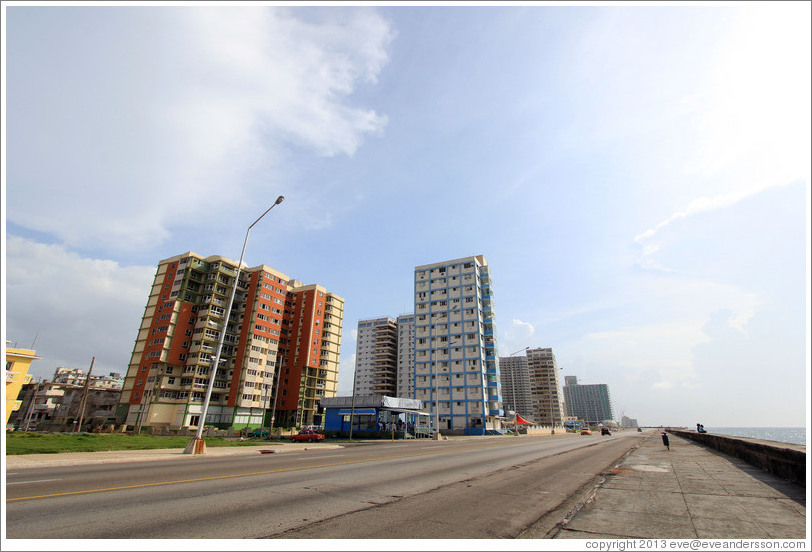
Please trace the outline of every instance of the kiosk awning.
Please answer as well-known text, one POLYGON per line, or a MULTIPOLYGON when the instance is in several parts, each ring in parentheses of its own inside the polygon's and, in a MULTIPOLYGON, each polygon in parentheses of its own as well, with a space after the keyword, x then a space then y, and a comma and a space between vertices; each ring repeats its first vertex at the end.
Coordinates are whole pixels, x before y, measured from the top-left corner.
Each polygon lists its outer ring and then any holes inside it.
POLYGON ((520 415, 516 414, 515 417, 515 423, 518 424, 533 425, 532 422, 529 422, 523 419, 520 415))
POLYGON ((382 410, 387 410, 391 411, 417 415, 420 416, 431 416, 430 413, 417 410, 410 409, 396 408, 391 408, 383 407, 382 410))

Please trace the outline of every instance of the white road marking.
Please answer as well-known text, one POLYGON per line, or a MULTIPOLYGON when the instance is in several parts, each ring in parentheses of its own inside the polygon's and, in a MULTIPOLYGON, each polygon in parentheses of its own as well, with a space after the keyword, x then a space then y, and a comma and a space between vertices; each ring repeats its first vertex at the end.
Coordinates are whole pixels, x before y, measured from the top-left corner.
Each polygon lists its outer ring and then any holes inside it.
POLYGON ((30 481, 10 482, 5 483, 8 485, 22 484, 33 483, 45 482, 62 480, 58 478, 56 479, 52 479, 34 480, 30 481))
POLYGON ((334 458, 340 456, 346 456, 346 454, 334 454, 336 455, 332 455, 312 456, 308 456, 308 459, 313 459, 330 458, 334 458))

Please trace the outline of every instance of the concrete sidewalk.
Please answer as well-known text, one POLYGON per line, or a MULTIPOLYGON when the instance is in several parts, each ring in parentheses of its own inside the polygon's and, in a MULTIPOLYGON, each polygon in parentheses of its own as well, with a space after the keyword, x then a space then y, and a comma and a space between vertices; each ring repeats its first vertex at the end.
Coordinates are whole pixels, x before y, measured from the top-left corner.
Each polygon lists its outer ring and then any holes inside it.
POLYGON ((659 432, 655 432, 622 460, 619 465, 604 475, 604 479, 583 506, 552 530, 547 537, 558 539, 606 539, 651 538, 686 539, 699 538, 742 539, 808 539, 806 531, 806 491, 804 487, 783 480, 739 460, 669 433, 670 451, 663 445, 659 432))
POLYGON ((272 450, 276 453, 285 453, 306 450, 322 450, 342 447, 338 444, 316 443, 289 443, 273 441, 265 444, 254 446, 247 446, 207 447, 205 455, 191 455, 183 454, 183 448, 143 450, 127 450, 46 454, 6 455, 5 462, 6 470, 87 464, 95 464, 163 460, 190 460, 203 457, 244 456, 259 456, 261 451, 272 450))

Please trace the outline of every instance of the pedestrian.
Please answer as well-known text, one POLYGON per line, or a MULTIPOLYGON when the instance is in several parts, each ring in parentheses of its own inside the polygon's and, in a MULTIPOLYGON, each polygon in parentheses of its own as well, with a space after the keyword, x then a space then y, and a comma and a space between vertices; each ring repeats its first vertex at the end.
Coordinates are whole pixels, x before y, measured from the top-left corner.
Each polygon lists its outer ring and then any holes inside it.
POLYGON ((668 437, 666 432, 662 432, 662 435, 661 435, 663 443, 667 448, 670 452, 670 446, 668 437))

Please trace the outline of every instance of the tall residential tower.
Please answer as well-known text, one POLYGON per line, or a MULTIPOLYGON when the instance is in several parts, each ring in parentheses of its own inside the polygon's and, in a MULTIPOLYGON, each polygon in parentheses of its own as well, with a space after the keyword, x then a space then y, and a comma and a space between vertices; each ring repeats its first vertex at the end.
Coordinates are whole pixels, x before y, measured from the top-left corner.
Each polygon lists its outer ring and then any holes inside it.
POLYGON ((537 424, 554 426, 561 426, 563 422, 563 413, 558 373, 558 367, 556 359, 551 348, 538 348, 526 350, 530 383, 530 390, 533 414, 533 419, 537 424))
POLYGON ((224 428, 254 426, 264 423, 271 408, 272 388, 276 377, 278 385, 276 408, 278 425, 312 425, 319 397, 336 395, 344 300, 317 285, 304 285, 265 265, 241 269, 230 317, 224 320, 237 269, 237 263, 222 256, 203 257, 190 251, 159 262, 126 375, 116 415, 128 424, 170 428, 195 427, 202 423, 224 428), (212 370, 212 360, 222 330, 225 336, 206 421, 200 420, 202 405, 212 370))
POLYGON ((614 418, 608 384, 578 384, 576 377, 568 378, 563 389, 566 403, 567 414, 587 422, 591 425, 595 425, 604 421, 613 420, 614 418))
POLYGON ((484 434, 487 429, 500 429, 503 414, 491 280, 487 261, 481 255, 415 267, 414 276, 415 316, 415 351, 414 374, 415 398, 422 400, 432 411, 432 420, 438 419, 440 431, 451 431, 468 434, 484 434))
POLYGON ((508 357, 500 357, 499 362, 504 408, 513 411, 523 418, 535 422, 533 404, 530 389, 530 379, 527 356, 510 356, 508 357))
POLYGON ((383 318, 360 320, 358 325, 354 382, 355 390, 354 395, 379 395, 396 396, 397 386, 397 362, 398 350, 397 325, 393 319, 385 317, 383 318))

